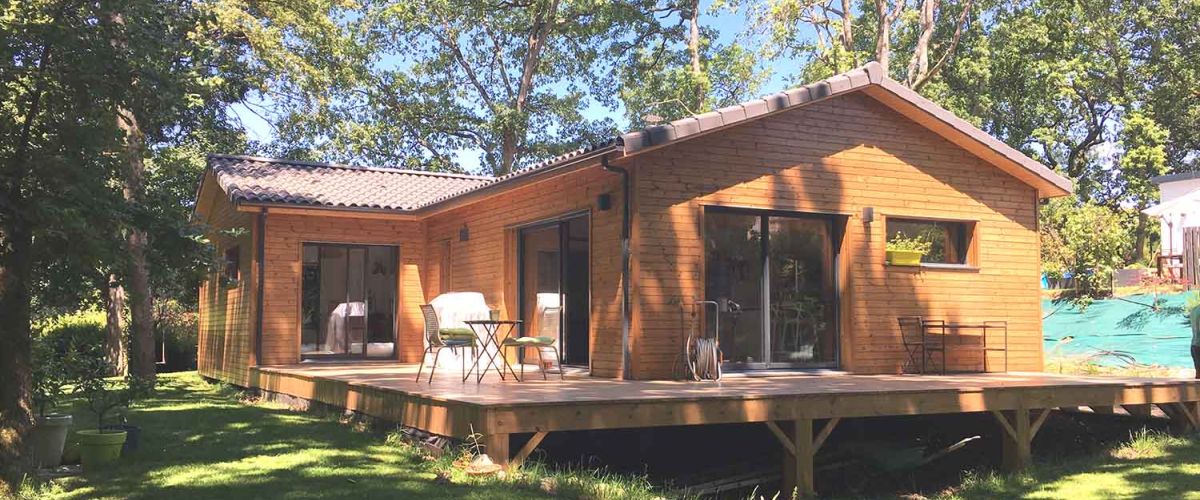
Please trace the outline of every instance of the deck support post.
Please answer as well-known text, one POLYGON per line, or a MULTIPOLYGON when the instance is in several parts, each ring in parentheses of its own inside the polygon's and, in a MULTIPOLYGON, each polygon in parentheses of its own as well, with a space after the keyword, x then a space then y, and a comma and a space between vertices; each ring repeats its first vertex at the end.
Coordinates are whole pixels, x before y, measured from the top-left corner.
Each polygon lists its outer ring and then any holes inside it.
POLYGON ((1009 412, 991 411, 1003 429, 1003 448, 1002 467, 1007 472, 1017 472, 1025 469, 1032 465, 1032 455, 1031 450, 1032 440, 1048 415, 1050 409, 1043 409, 1035 421, 1031 423, 1029 410, 1022 406, 1017 409, 1009 412))
POLYGON ((506 433, 490 433, 483 436, 482 442, 486 453, 494 463, 507 468, 510 462, 509 439, 510 435, 506 433))
POLYGON ((536 431, 531 437, 512 459, 508 466, 511 468, 519 468, 543 440, 548 433, 547 431, 536 431))
POLYGON ((1200 429, 1200 414, 1198 411, 1196 402, 1178 402, 1176 403, 1159 403, 1158 406, 1171 420, 1171 432, 1178 434, 1183 434, 1189 432, 1194 432, 1200 429))
POLYGON ((784 449, 783 458, 783 498, 791 498, 794 491, 801 498, 815 496, 814 466, 815 455, 841 419, 833 418, 828 420, 817 435, 813 434, 813 419, 804 418, 786 422, 765 421, 768 428, 780 442, 784 449))

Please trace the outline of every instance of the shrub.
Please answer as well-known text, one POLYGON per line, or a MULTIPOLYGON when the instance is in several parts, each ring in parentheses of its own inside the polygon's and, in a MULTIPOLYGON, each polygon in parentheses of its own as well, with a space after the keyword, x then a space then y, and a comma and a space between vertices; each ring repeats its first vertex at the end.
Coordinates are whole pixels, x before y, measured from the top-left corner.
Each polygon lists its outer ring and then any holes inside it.
POLYGON ((113 412, 128 407, 134 401, 149 394, 153 389, 149 382, 130 376, 120 379, 107 377, 109 367, 103 356, 95 357, 73 350, 66 359, 73 374, 74 392, 85 400, 87 409, 95 415, 97 420, 97 429, 103 432, 107 416, 113 412))
POLYGON ((929 253, 932 247, 932 243, 920 235, 912 237, 907 237, 904 233, 900 232, 886 243, 886 249, 890 251, 911 251, 918 252, 924 255, 929 253))
POLYGON ((32 345, 32 399, 38 416, 43 417, 48 415, 48 410, 55 408, 65 394, 65 386, 68 382, 69 375, 66 364, 61 356, 55 352, 49 343, 38 339, 32 345))
POLYGON ((34 325, 35 334, 38 342, 44 343, 46 348, 59 359, 65 358, 69 352, 74 351, 78 354, 91 358, 104 359, 106 338, 106 319, 104 311, 92 310, 82 310, 74 313, 52 317, 34 325))
POLYGON ((165 344, 165 357, 166 365, 162 371, 166 372, 195 370, 196 362, 198 335, 198 316, 196 312, 187 308, 175 300, 159 300, 155 306, 155 330, 165 344))

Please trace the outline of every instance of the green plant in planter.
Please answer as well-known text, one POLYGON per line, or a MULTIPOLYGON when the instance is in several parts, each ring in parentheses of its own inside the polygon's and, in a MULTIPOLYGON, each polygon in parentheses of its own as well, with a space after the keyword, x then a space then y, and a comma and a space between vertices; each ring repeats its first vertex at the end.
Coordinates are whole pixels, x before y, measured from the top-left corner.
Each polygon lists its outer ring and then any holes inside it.
POLYGON ((919 236, 911 237, 906 236, 903 232, 897 232, 886 244, 888 262, 894 265, 919 265, 923 256, 929 253, 932 248, 932 243, 919 236))
POLYGON ((61 463, 68 430, 73 420, 70 414, 47 413, 54 408, 65 394, 65 386, 68 380, 64 364, 51 345, 43 339, 38 339, 33 343, 32 398, 37 414, 37 420, 29 438, 29 448, 32 460, 37 467, 58 467, 61 463))
POLYGON ((85 400, 87 409, 95 415, 97 424, 96 429, 82 430, 76 433, 79 441, 81 458, 85 469, 97 469, 110 465, 118 459, 127 436, 126 430, 110 430, 105 427, 106 417, 116 410, 127 407, 135 400, 152 389, 148 384, 134 377, 119 379, 105 378, 109 366, 102 357, 88 356, 72 356, 71 362, 75 372, 75 392, 85 400))

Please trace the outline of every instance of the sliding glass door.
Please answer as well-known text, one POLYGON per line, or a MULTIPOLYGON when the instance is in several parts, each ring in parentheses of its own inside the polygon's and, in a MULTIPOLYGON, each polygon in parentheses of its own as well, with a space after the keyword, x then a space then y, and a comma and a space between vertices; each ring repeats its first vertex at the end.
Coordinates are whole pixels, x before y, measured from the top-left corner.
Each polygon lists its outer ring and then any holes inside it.
POLYGON ((379 246, 305 243, 302 248, 303 260, 301 291, 301 352, 305 358, 335 357, 392 358, 395 353, 395 325, 398 253, 397 247, 379 246))
POLYGON ((544 336, 556 339, 563 364, 587 366, 589 362, 589 276, 589 219, 585 214, 523 228, 519 232, 520 274, 520 301, 523 336, 544 336))
POLYGON ((706 300, 716 302, 719 315, 710 321, 719 326, 724 362, 731 368, 821 368, 837 366, 836 281, 835 269, 834 220, 830 217, 795 214, 709 209, 705 215, 706 300))

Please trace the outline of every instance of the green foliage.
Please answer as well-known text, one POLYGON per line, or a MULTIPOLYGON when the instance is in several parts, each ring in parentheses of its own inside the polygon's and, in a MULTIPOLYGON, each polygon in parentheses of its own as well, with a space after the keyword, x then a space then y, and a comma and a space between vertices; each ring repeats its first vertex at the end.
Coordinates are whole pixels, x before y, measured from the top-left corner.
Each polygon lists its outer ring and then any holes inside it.
POLYGON ((886 249, 890 251, 909 251, 918 252, 924 255, 929 253, 932 247, 932 243, 926 238, 921 235, 910 237, 906 236, 903 232, 899 232, 886 242, 886 249))
POLYGON ((161 336, 165 349, 166 366, 162 370, 169 371, 177 371, 192 370, 196 368, 197 345, 198 339, 198 315, 193 308, 175 300, 161 300, 155 303, 155 331, 161 336))
POLYGON ((1039 228, 1041 239, 1043 270, 1049 277, 1059 279, 1069 276, 1075 280, 1075 291, 1067 297, 1078 302, 1086 306, 1088 300, 1109 292, 1109 284, 1113 270, 1121 266, 1132 242, 1130 227, 1134 217, 1127 213, 1115 212, 1111 209, 1070 197, 1052 199, 1043 205, 1040 213, 1041 221, 1039 228))
POLYGON ((136 400, 152 393, 153 389, 152 383, 136 377, 128 376, 123 379, 108 378, 109 366, 103 357, 95 357, 71 351, 65 359, 70 366, 74 394, 79 396, 86 402, 86 407, 95 417, 98 430, 103 431, 107 421, 106 417, 116 410, 127 408, 136 400))
POLYGON ((38 344, 43 345, 55 359, 63 359, 70 353, 91 358, 103 359, 105 351, 106 325, 105 312, 89 309, 53 317, 39 321, 33 326, 38 344))
POLYGON ((44 338, 34 342, 32 352, 32 400, 38 416, 46 416, 48 410, 55 408, 66 394, 65 387, 70 379, 68 368, 64 363, 62 358, 44 338))

